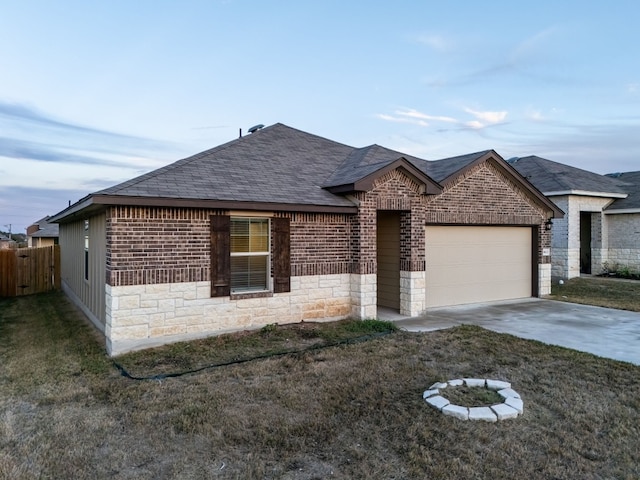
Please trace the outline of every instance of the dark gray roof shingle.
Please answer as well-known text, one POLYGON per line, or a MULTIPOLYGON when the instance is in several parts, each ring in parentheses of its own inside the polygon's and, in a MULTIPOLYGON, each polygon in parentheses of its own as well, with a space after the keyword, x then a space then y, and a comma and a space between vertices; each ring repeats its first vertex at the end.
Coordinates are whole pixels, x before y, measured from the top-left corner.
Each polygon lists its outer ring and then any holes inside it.
POLYGON ((112 187, 102 190, 96 194, 210 200, 283 203, 337 206, 353 206, 348 199, 333 194, 321 188, 324 180, 337 168, 352 151, 351 147, 291 128, 281 124, 276 124, 253 133, 112 187))
POLYGON ((59 225, 55 223, 49 223, 48 221, 51 216, 47 216, 33 223, 33 225, 38 225, 39 230, 29 236, 35 237, 44 238, 54 238, 59 236, 59 225))
POLYGON ((441 183, 453 177, 461 170, 493 151, 489 150, 435 161, 429 161, 376 145, 360 148, 355 148, 277 123, 246 136, 178 161, 161 168, 90 195, 56 215, 54 220, 61 221, 94 204, 103 205, 114 201, 113 197, 151 199, 238 202, 354 208, 354 204, 345 196, 330 192, 328 187, 341 187, 356 183, 402 159, 437 183, 441 183))
POLYGON ((493 150, 487 150, 479 152, 457 156, 435 161, 426 162, 422 168, 425 173, 438 182, 441 182, 478 159, 492 151, 493 150))
POLYGON ((553 192, 582 191, 604 193, 622 194, 626 192, 614 181, 608 177, 574 167, 549 160, 536 156, 530 156, 508 160, 510 164, 539 190, 546 194, 553 192))
POLYGON ((608 210, 631 209, 640 209, 640 171, 633 172, 629 172, 613 174, 608 174, 607 176, 617 183, 619 187, 625 191, 629 196, 626 198, 617 200, 606 209, 608 210))

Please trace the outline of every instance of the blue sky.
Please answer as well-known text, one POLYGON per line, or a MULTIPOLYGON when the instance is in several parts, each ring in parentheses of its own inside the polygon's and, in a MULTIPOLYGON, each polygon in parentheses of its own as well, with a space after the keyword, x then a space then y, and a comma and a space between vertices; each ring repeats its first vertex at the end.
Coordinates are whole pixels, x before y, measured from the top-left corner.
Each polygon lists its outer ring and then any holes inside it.
POLYGON ((510 1, 396 1, 344 2, 197 0, 19 1, 0 0, 0 229, 21 232, 34 220, 59 211, 87 194, 238 137, 239 128, 278 122, 357 147, 375 143, 427 159, 438 159, 493 148, 505 158, 534 154, 600 173, 640 170, 640 66, 637 50, 640 45, 640 2, 631 1, 595 2, 547 0, 526 4, 510 1))

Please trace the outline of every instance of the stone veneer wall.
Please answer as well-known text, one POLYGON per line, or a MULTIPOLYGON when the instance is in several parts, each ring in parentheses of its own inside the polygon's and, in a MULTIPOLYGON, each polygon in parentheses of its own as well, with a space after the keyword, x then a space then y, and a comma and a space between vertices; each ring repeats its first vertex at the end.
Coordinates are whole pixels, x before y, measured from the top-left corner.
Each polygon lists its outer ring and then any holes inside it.
POLYGON ((552 266, 549 262, 545 264, 538 264, 539 286, 539 296, 551 295, 552 280, 552 276, 551 274, 552 270, 552 266))
POLYGON ((592 212, 591 228, 592 232, 591 258, 593 274, 601 273, 604 262, 610 263, 611 248, 610 241, 615 238, 609 231, 611 222, 602 211, 612 202, 611 198, 570 195, 549 197, 557 206, 565 212, 565 217, 560 219, 554 219, 553 223, 551 244, 552 252, 552 278, 563 278, 568 279, 580 276, 580 212, 592 212))
POLYGON ((615 268, 627 268, 634 273, 640 273, 640 213, 632 214, 608 214, 604 216, 607 227, 608 248, 606 260, 610 269, 615 268))
MULTIPOLYGON (((229 297, 210 297, 210 281, 107 287, 106 293, 107 301, 106 335, 109 354, 116 355, 132 350, 238 330, 259 328, 265 325, 276 323, 281 324, 297 322, 304 320, 332 320, 346 317, 352 313, 352 291, 355 282, 369 289, 370 282, 359 282, 359 275, 335 274, 331 275, 314 275, 291 278, 292 292, 265 297, 233 300, 229 297)), ((367 293, 375 297, 375 277, 372 290, 367 293)))

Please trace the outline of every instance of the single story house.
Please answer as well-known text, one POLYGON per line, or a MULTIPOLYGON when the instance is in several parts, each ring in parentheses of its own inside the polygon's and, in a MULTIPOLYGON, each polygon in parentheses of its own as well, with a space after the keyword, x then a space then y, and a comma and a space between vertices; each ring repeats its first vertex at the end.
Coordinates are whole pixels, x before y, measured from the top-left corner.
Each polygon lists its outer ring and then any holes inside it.
POLYGON ((624 269, 640 273, 640 172, 633 172, 602 175, 535 156, 509 159, 513 167, 565 212, 565 217, 554 220, 552 232, 552 277, 557 278, 571 278, 586 274, 600 274, 607 270, 624 269))
POLYGON ((57 245, 59 242, 59 225, 54 223, 49 223, 50 216, 47 216, 35 222, 26 229, 27 241, 27 247, 41 247, 57 245))
POLYGON ((404 315, 416 316, 430 307, 544 295, 550 292, 550 219, 562 217, 563 212, 493 150, 430 162, 376 145, 355 148, 280 124, 276 124, 88 196, 48 219, 60 225, 63 289, 105 334, 108 352, 113 355, 140 348, 269 324, 354 317, 375 318, 379 307, 394 309, 404 315))

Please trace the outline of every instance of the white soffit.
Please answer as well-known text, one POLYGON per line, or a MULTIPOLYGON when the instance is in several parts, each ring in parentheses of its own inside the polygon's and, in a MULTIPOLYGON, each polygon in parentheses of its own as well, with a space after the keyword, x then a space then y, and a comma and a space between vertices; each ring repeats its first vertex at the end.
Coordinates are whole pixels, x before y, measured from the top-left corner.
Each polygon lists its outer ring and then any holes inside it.
POLYGON ((604 210, 603 213, 608 215, 613 214, 633 214, 640 213, 640 208, 629 208, 627 209, 616 209, 604 210))
POLYGON ((598 192, 578 190, 567 190, 565 191, 561 191, 543 192, 544 195, 548 197, 555 196, 563 196, 568 195, 585 196, 597 197, 610 198, 625 198, 629 195, 625 193, 616 193, 598 192))

